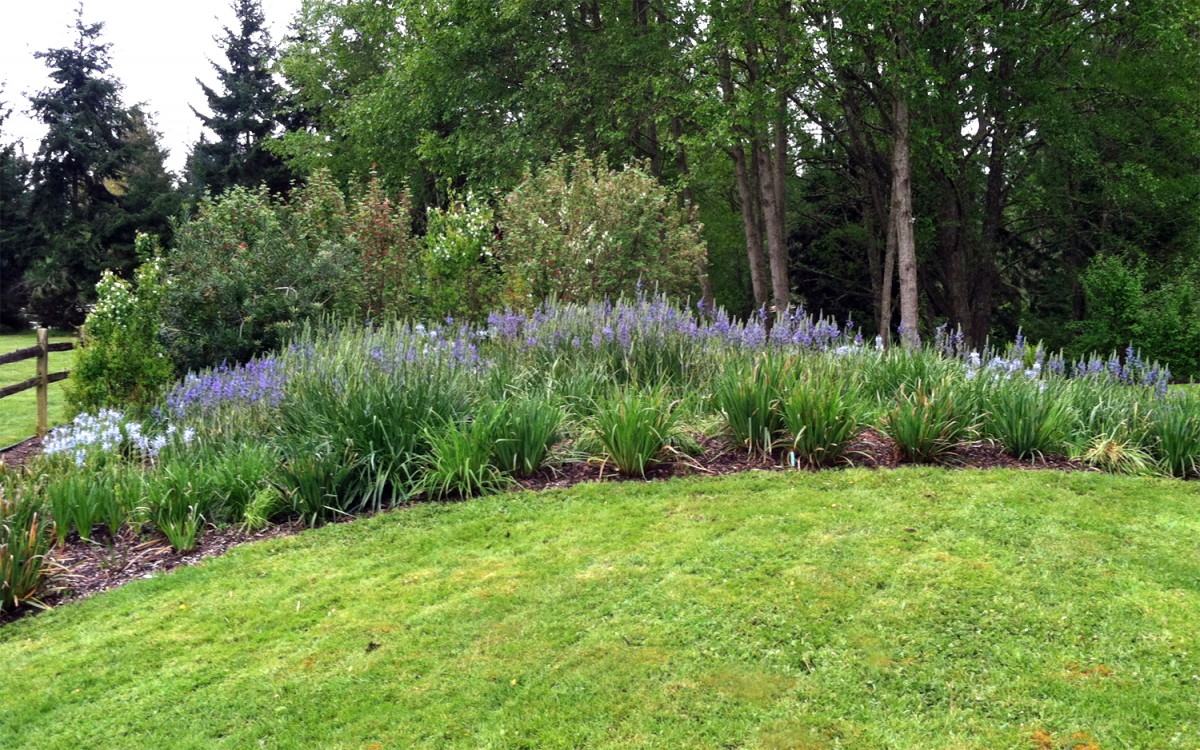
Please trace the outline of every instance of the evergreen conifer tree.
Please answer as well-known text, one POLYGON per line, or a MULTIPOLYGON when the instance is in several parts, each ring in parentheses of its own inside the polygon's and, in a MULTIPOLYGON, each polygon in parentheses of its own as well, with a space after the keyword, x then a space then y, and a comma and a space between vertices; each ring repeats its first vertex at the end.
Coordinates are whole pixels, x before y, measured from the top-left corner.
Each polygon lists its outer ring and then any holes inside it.
MULTIPOLYGON (((22 284, 24 273, 31 259, 35 245, 29 219, 30 197, 28 179, 31 165, 17 142, 0 144, 0 332, 23 328, 21 313, 27 297, 22 284)), ((5 103, 0 103, 0 133, 3 133, 3 123, 12 112, 5 103)))
POLYGON ((234 0, 232 7, 236 19, 235 28, 225 27, 223 37, 219 40, 224 48, 227 66, 212 63, 220 81, 219 90, 200 81, 211 115, 192 108, 214 137, 203 134, 190 153, 187 168, 187 183, 196 194, 207 190, 216 194, 235 185, 254 187, 264 183, 275 193, 287 192, 292 176, 280 158, 266 148, 266 143, 281 124, 284 92, 272 75, 271 69, 277 54, 266 26, 260 0, 234 0))
POLYGON ((39 246, 38 256, 25 274, 25 286, 30 292, 30 308, 38 322, 58 326, 80 323, 84 314, 83 305, 104 268, 123 268, 132 262, 132 241, 127 249, 115 247, 112 240, 121 198, 112 189, 121 172, 124 143, 131 125, 129 113, 120 100, 121 84, 109 74, 109 45, 100 41, 103 23, 84 24, 80 7, 74 26, 76 38, 72 46, 36 53, 50 69, 53 86, 31 97, 31 112, 48 127, 32 162, 33 185, 31 214, 39 246))

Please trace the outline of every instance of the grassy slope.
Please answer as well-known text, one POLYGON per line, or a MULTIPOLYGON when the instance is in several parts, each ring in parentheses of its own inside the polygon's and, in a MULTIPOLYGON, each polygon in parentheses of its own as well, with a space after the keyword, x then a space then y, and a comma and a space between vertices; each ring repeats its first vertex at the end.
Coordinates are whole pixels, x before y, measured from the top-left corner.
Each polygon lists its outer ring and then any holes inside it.
MULTIPOLYGON (((36 431, 36 389, 30 389, 0 400, 0 449, 33 436, 36 431)), ((0 386, 9 385, 36 376, 36 358, 20 362, 0 366, 0 386)), ((49 420, 51 425, 66 421, 66 403, 62 391, 64 383, 60 382, 51 385, 48 392, 49 420)), ((0 354, 36 344, 36 334, 32 332, 0 336, 0 354)), ((72 369, 74 351, 50 353, 49 372, 72 369)), ((70 336, 52 336, 51 343, 72 340, 70 336)))
POLYGON ((774 474, 650 484, 590 485, 544 494, 505 495, 463 504, 425 506, 238 549, 225 556, 0 629, 0 748, 148 747, 201 748, 573 747, 952 748, 1200 747, 1200 553, 1200 485, 1099 475, 911 469, 902 471, 774 474))

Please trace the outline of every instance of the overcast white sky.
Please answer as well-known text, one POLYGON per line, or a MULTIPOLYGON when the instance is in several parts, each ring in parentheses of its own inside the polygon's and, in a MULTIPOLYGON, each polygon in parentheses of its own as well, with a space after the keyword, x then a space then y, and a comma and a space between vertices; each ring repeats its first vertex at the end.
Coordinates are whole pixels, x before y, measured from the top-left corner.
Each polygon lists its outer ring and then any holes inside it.
MULTIPOLYGON (((223 51, 213 38, 221 35, 223 26, 233 26, 233 13, 227 0, 196 0, 188 3, 165 0, 85 0, 84 23, 104 22, 102 41, 110 43, 111 74, 124 84, 123 99, 128 104, 142 102, 153 115, 164 146, 169 149, 168 169, 180 174, 189 148, 200 136, 201 124, 188 105, 203 109, 206 103, 196 78, 215 86, 217 77, 208 60, 224 63, 223 51)), ((0 81, 3 85, 3 102, 15 111, 4 125, 3 141, 23 140, 26 153, 34 153, 45 129, 27 116, 28 96, 51 85, 44 62, 33 57, 35 52, 71 45, 75 38, 72 27, 78 0, 5 0, 0 35, 0 81)), ((302 0, 261 0, 274 42, 281 41, 302 0)))

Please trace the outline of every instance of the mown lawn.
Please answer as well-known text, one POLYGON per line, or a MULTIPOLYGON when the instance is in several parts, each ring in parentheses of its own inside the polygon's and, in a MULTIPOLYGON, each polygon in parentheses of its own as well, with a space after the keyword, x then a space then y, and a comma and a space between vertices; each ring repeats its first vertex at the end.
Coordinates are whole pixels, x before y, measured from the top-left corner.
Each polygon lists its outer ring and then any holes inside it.
POLYGON ((0 748, 626 748, 1192 748, 1200 740, 1200 484, 1086 474, 908 469, 902 471, 766 474, 648 484, 590 485, 542 494, 508 494, 460 504, 428 505, 237 549, 228 555, 0 628, 0 748))
MULTIPOLYGON (((30 389, 0 400, 0 448, 6 447, 33 436, 36 431, 36 389, 30 389)), ((0 365, 0 386, 10 385, 36 376, 36 358, 15 363, 0 365)), ((51 385, 48 392, 49 422, 52 425, 66 421, 66 403, 62 391, 65 380, 51 385)), ((0 336, 0 354, 36 345, 36 333, 30 332, 0 336)), ((49 359, 50 372, 72 369, 74 351, 51 353, 49 359)), ((74 340, 68 335, 52 335, 49 340, 53 343, 74 340)))

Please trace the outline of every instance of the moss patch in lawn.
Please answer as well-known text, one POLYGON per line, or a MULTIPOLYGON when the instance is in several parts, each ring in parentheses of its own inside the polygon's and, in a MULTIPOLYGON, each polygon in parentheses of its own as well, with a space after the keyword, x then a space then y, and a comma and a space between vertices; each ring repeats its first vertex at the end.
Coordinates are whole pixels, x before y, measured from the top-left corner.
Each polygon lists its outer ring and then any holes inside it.
POLYGON ((0 748, 338 748, 439 747, 883 748, 1191 747, 1200 745, 1200 512, 1200 484, 1085 473, 915 470, 752 474, 705 480, 587 485, 545 493, 507 494, 459 504, 425 505, 236 549, 221 557, 0 628, 0 748))

